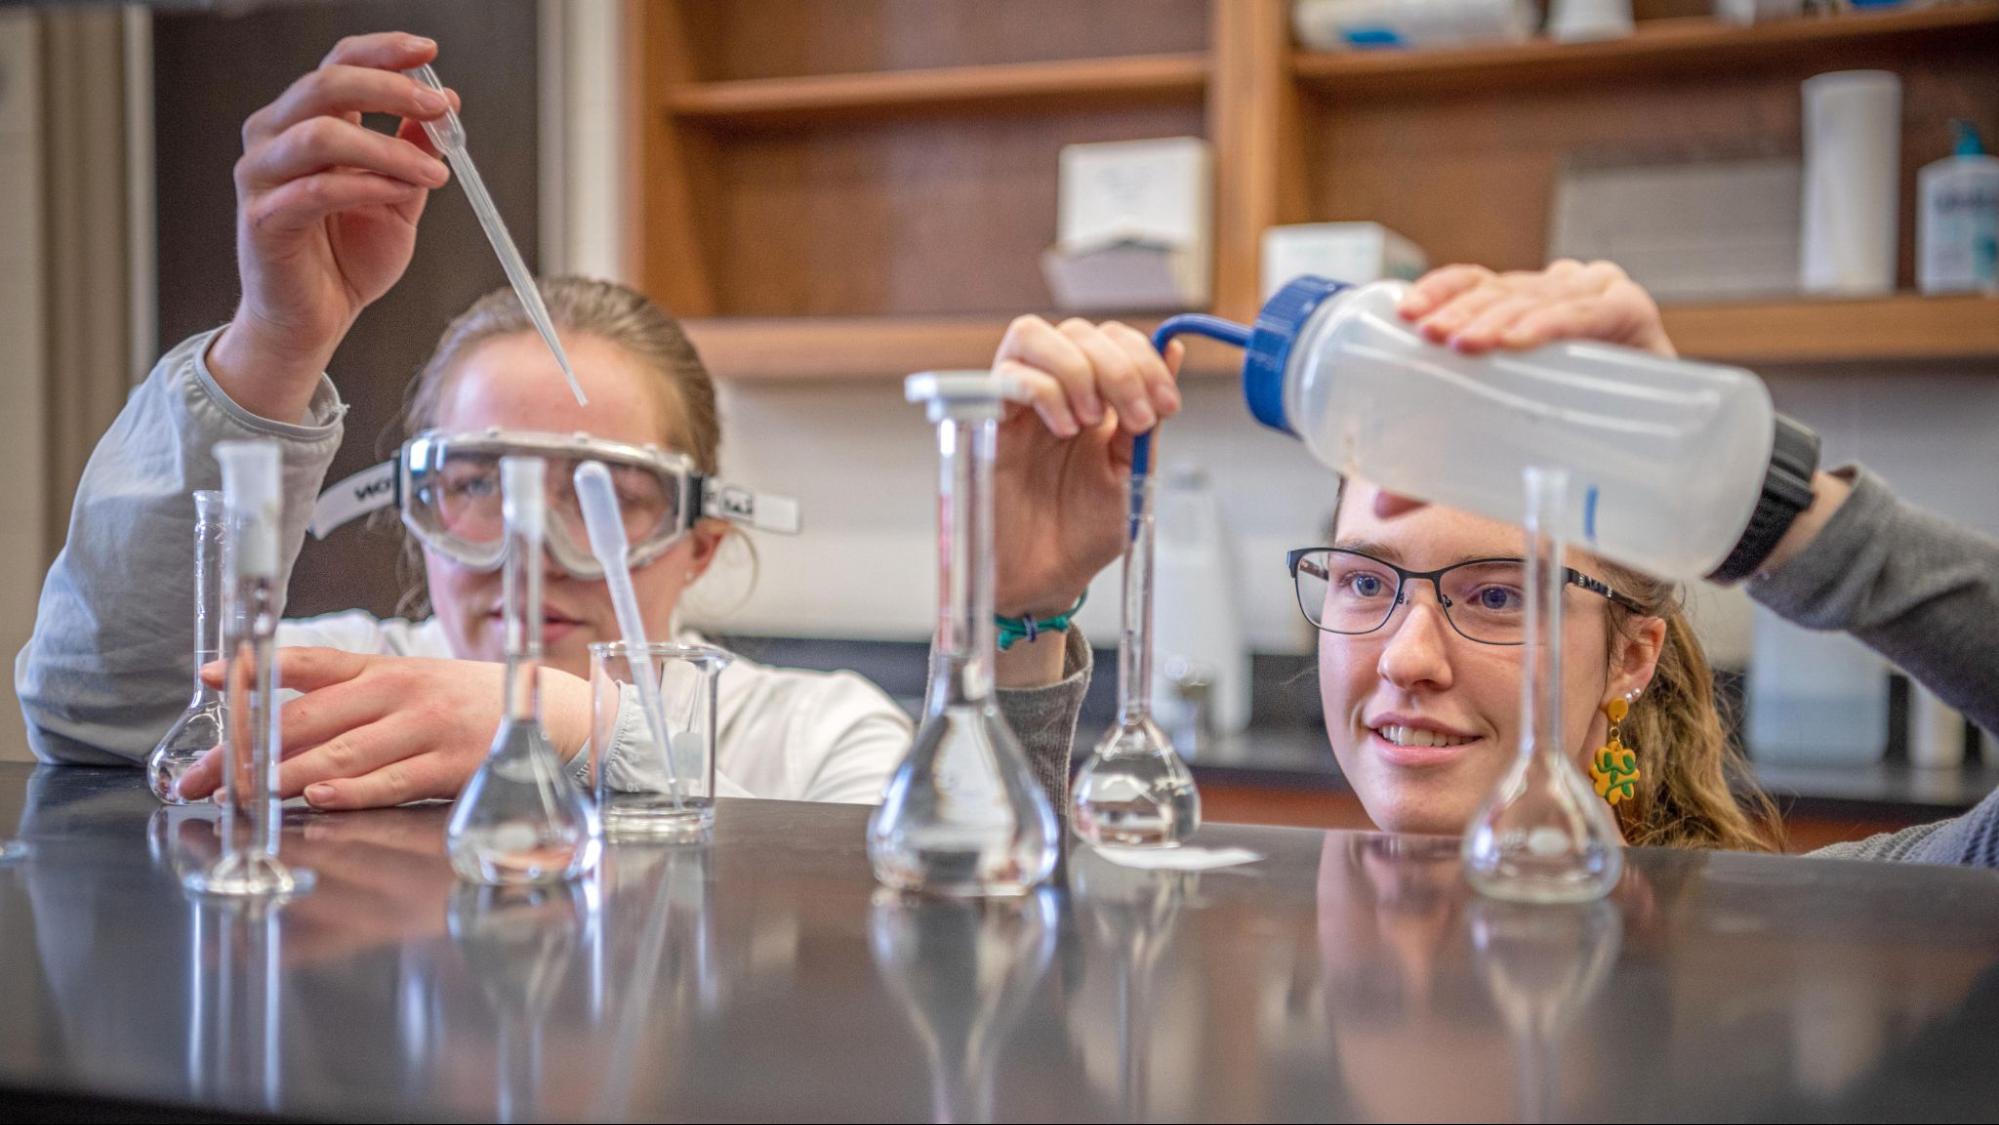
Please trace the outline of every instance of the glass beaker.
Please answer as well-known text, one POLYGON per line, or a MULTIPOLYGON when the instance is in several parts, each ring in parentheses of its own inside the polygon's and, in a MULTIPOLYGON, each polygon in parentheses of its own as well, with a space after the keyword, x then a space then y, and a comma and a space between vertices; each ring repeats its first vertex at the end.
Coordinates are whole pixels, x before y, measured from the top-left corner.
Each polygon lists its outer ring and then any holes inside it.
POLYGON ((222 790, 221 856, 212 866, 183 876, 184 886, 198 893, 231 896, 284 896, 309 890, 313 873, 288 867, 277 858, 280 826, 278 696, 275 635, 282 609, 280 523, 282 501, 280 452, 276 441, 222 441, 213 448, 223 478, 224 516, 223 559, 225 688, 224 784, 222 790))
POLYGON ((1527 497, 1526 625, 1522 650, 1524 662, 1520 740, 1517 757, 1472 819, 1462 840, 1462 856, 1467 879, 1482 893, 1495 898, 1531 902, 1578 902, 1601 898, 1614 887, 1622 870, 1622 837, 1607 805, 1596 795, 1563 745, 1561 715, 1561 645, 1564 595, 1568 585, 1560 534, 1567 518, 1568 478, 1565 470, 1530 467, 1523 473, 1527 497))
POLYGON ((1155 528, 1153 475, 1135 469, 1130 482, 1130 513, 1123 576, 1123 619, 1119 651, 1119 716, 1076 775, 1071 794, 1072 824, 1076 834, 1094 844, 1146 847, 1176 847, 1198 830, 1200 818, 1199 796, 1191 772, 1151 715, 1152 610, 1155 528))
POLYGON ((645 645, 646 660, 634 662, 628 645, 621 641, 589 645, 592 698, 591 759, 592 785, 603 830, 607 838, 689 841, 705 838, 713 823, 716 767, 717 695, 720 674, 734 657, 712 646, 656 642, 645 645), (642 667, 657 684, 668 746, 654 745, 634 677, 642 667))
POLYGON ((204 754, 223 742, 223 706, 221 693, 204 682, 200 669, 221 657, 221 552, 224 528, 222 495, 219 491, 201 490, 193 493, 195 508, 193 587, 193 689, 188 706, 146 758, 149 789, 166 804, 184 804, 178 792, 179 778, 204 754))
POLYGON ((577 878, 595 867, 602 841, 596 812, 559 759, 542 725, 538 676, 542 647, 542 598, 546 462, 537 457, 502 457, 500 464, 507 547, 502 567, 506 657, 502 719, 485 761, 461 792, 446 829, 446 851, 460 879, 490 885, 550 884, 577 878))
POLYGON ((1044 881, 1054 868, 1059 848, 1058 828, 1049 800, 1032 774, 1019 743, 1000 714, 994 694, 993 533, 993 478, 997 426, 1008 384, 982 371, 912 375, 904 388, 910 401, 923 402, 937 431, 940 463, 938 546, 939 613, 923 721, 869 822, 868 851, 876 879, 893 888, 955 896, 1020 895, 1044 881))

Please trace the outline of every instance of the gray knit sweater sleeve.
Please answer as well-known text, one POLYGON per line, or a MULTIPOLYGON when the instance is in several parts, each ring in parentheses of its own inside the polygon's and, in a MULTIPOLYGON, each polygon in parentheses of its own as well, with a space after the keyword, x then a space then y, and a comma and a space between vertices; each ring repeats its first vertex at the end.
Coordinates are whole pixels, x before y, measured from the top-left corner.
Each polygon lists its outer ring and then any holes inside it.
MULTIPOLYGON (((1999 542, 1898 500, 1880 480, 1862 468, 1840 470, 1853 481, 1853 492, 1806 549, 1778 572, 1753 580, 1747 588, 1752 598, 1787 619, 1813 629, 1849 631, 1983 728, 1999 730, 1999 542)), ((1994 794, 1962 817, 1815 851, 1825 857, 1999 866, 1999 794, 1994 794)))
POLYGON ((1063 678, 1052 685, 1020 689, 1001 689, 996 693, 1003 716, 1020 741, 1037 780, 1041 783, 1059 817, 1066 815, 1069 768, 1079 715, 1092 673, 1093 655, 1080 629, 1073 626, 1067 632, 1063 678))
POLYGON ((291 425, 260 418, 229 399, 202 359, 214 332, 207 332, 171 348, 137 389, 92 453, 78 487, 64 546, 45 577, 32 636, 15 661, 15 684, 31 749, 44 762, 101 765, 138 764, 186 706, 192 676, 193 490, 220 488, 212 446, 226 439, 273 439, 281 448, 284 497, 281 540, 286 581, 304 540, 312 502, 341 441, 345 408, 329 379, 322 377, 303 422, 291 425))
POLYGON ((1880 480, 1863 469, 1850 469, 1854 491, 1805 550, 1778 572, 1751 581, 1747 590, 1754 599, 1785 618, 1811 629, 1849 631, 1983 728, 1999 730, 1999 542, 1898 500, 1880 480))
POLYGON ((1949 819, 1868 837, 1863 840, 1833 844, 1809 853, 1816 857, 1943 864, 1999 868, 1999 790, 1992 792, 1970 811, 1949 819))

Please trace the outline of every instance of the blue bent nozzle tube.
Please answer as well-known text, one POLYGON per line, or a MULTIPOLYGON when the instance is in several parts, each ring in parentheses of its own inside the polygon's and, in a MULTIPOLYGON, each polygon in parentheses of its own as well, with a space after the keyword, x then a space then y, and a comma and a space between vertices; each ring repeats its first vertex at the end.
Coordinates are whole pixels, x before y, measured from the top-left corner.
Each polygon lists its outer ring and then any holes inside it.
MULTIPOLYGON (((1153 346, 1163 355, 1169 342, 1180 335, 1197 335, 1217 340, 1241 348, 1248 348, 1253 333, 1249 327, 1227 319, 1209 314, 1191 313, 1172 316, 1161 323, 1152 336, 1153 346)), ((1140 479, 1149 473, 1150 450, 1152 433, 1149 431, 1134 438, 1132 469, 1133 478, 1131 523, 1131 533, 1135 538, 1140 510, 1139 489, 1140 479)))
MULTIPOLYGON (((1163 355, 1169 342, 1178 336, 1187 335, 1202 336, 1245 349, 1250 346, 1253 330, 1248 326, 1212 314, 1190 313, 1172 316, 1161 323, 1152 336, 1153 346, 1163 355)), ((1149 472, 1150 432, 1138 436, 1134 441, 1133 468, 1135 475, 1149 472)))
MULTIPOLYGON (((1163 353, 1168 342, 1179 335, 1200 335, 1236 346, 1246 352, 1242 376, 1244 396, 1253 417, 1261 424, 1294 437, 1298 436, 1286 414, 1283 391, 1291 350, 1304 328, 1323 302, 1349 288, 1345 283, 1306 274, 1286 283, 1264 303, 1253 327, 1208 314, 1183 314, 1168 318, 1153 332, 1152 343, 1163 353)), ((1138 435, 1133 444, 1133 489, 1132 533, 1135 537, 1139 515, 1138 480, 1149 472, 1151 433, 1138 435)))

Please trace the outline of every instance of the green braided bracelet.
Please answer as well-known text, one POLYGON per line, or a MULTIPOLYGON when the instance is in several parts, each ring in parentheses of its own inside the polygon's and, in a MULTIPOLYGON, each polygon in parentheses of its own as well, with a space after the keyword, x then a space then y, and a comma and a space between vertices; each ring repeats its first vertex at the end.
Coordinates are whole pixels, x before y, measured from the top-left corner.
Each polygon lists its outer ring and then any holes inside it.
POLYGON ((1026 615, 1015 618, 995 615, 998 648, 1003 652, 1022 639, 1032 643, 1042 631, 1062 631, 1069 628, 1072 617, 1080 610, 1087 598, 1086 590, 1067 611, 1038 620, 1026 615))

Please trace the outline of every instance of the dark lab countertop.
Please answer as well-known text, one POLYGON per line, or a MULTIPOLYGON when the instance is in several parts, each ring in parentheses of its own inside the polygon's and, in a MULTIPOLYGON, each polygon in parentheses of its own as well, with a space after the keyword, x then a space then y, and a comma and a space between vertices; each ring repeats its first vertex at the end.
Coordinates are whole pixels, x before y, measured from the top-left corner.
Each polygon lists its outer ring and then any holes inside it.
POLYGON ((0 823, 28 840, 30 857, 0 871, 0 1100, 11 1117, 91 1110, 394 1119, 1408 1119, 1989 1119, 1999 1086, 1999 872, 1633 849, 1623 885, 1595 907, 1516 907, 1477 899, 1461 881, 1454 840, 1214 826, 1199 841, 1256 848, 1261 864, 1199 875, 1135 871, 1074 851, 1052 887, 1022 902, 977 904, 902 899, 879 891, 868 872, 862 807, 724 801, 710 849, 611 848, 602 874, 568 892, 515 901, 456 885, 442 855, 443 805, 343 814, 288 813, 284 858, 318 870, 319 888, 271 913, 243 912, 187 898, 173 872, 214 847, 212 822, 153 804, 136 772, 0 766, 0 823))

